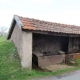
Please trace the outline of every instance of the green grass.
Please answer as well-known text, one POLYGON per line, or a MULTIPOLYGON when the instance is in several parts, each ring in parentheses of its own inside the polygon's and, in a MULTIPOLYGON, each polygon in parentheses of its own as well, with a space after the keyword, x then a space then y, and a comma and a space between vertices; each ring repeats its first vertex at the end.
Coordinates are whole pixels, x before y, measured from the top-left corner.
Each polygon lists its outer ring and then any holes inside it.
POLYGON ((54 72, 42 72, 34 70, 31 71, 27 69, 23 69, 20 64, 20 60, 18 56, 16 48, 15 49, 14 44, 8 41, 7 42, 5 37, 0 37, 0 80, 27 80, 31 78, 41 77, 45 76, 58 75, 62 74, 66 72, 75 70, 80 69, 80 67, 78 66, 77 66, 73 68, 63 70, 59 70, 54 72))
POLYGON ((6 37, 1 37, 0 35, 0 42, 6 41, 6 37))
POLYGON ((76 60, 75 61, 79 66, 80 64, 80 59, 78 59, 76 60))

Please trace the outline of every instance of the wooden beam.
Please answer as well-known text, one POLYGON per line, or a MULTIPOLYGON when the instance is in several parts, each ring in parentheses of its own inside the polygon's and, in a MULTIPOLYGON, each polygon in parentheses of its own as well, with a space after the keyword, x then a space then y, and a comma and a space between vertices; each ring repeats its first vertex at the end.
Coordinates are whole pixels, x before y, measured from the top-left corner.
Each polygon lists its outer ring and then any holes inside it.
POLYGON ((60 36, 73 37, 80 37, 80 34, 69 34, 63 33, 51 32, 44 31, 32 30, 27 30, 23 29, 23 31, 28 31, 34 33, 41 34, 52 35, 56 36, 60 36))

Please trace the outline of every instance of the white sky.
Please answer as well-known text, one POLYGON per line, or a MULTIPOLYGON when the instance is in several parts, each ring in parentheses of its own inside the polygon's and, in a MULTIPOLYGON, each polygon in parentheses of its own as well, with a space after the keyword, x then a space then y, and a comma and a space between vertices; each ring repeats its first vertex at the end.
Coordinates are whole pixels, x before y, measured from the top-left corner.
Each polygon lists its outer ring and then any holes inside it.
POLYGON ((5 26, 9 28, 13 17, 13 15, 18 15, 20 16, 33 18, 38 19, 49 21, 61 23, 68 24, 79 25, 80 27, 80 0, 0 0, 0 27, 3 26, 5 26))

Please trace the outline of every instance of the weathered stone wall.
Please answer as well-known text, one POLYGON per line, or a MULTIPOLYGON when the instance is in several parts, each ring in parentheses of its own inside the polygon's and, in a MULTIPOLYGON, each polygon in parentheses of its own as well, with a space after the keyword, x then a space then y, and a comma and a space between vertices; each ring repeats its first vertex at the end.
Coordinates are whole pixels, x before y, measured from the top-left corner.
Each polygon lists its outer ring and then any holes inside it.
POLYGON ((65 55, 52 55, 50 56, 46 56, 38 57, 38 65, 39 67, 43 66, 47 66, 56 64, 60 63, 65 62, 65 55))
POLYGON ((23 30, 22 35, 22 58, 21 63, 23 67, 26 67, 31 69, 32 67, 32 33, 30 32, 24 32, 23 30))
POLYGON ((13 31, 13 32, 11 36, 11 40, 15 45, 17 49, 19 57, 21 58, 22 56, 22 32, 16 23, 13 31))
POLYGON ((61 50, 61 46, 60 37, 58 37, 51 35, 35 34, 33 34, 33 53, 40 53, 41 51, 41 53, 45 52, 49 52, 55 54, 57 54, 59 50, 60 51, 61 50))
POLYGON ((31 69, 32 67, 32 33, 30 32, 25 32, 21 30, 20 29, 18 25, 16 24, 14 28, 13 32, 11 36, 11 40, 15 45, 18 51, 19 56, 21 60, 21 63, 22 67, 28 68, 31 69))
POLYGON ((76 52, 80 52, 80 37, 72 37, 58 36, 48 35, 44 34, 46 35, 42 34, 33 34, 33 51, 34 53, 38 53, 42 52, 40 53, 46 52, 50 52, 54 54, 58 54, 56 53, 61 50, 62 51, 67 52, 65 53, 70 52, 71 53, 76 52))
POLYGON ((79 47, 80 43, 80 38, 78 37, 70 37, 69 39, 69 43, 68 52, 73 52, 80 51, 79 47))

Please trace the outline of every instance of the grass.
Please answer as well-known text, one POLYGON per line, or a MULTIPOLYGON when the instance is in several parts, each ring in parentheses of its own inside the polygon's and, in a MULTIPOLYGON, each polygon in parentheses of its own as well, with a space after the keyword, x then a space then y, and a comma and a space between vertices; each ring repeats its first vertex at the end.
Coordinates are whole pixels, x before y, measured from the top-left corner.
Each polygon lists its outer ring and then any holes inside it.
MULTIPOLYGON (((14 44, 8 41, 7 42, 5 37, 0 37, 0 80, 27 80, 32 78, 41 77, 45 76, 58 75, 62 74, 66 72, 75 70, 80 69, 80 67, 78 66, 73 67, 75 68, 63 69, 65 70, 60 70, 53 72, 42 72, 34 70, 31 71, 27 69, 23 69, 20 64, 20 60, 18 56, 16 48, 15 49, 14 44)), ((80 60, 77 60, 79 61, 75 61, 78 62, 80 65, 80 60)))
POLYGON ((6 37, 1 37, 0 35, 0 42, 6 41, 6 37))
POLYGON ((80 65, 80 59, 78 59, 74 61, 76 62, 74 63, 78 63, 76 64, 80 65))

